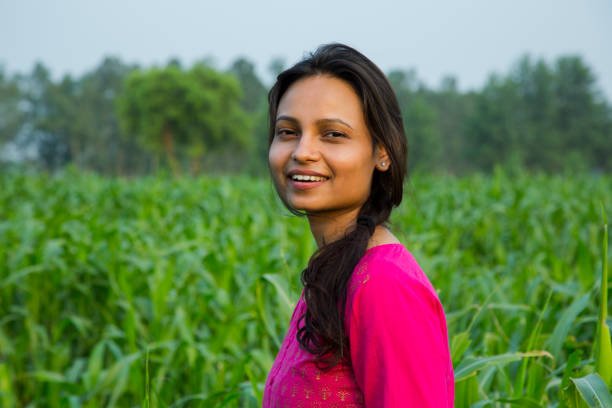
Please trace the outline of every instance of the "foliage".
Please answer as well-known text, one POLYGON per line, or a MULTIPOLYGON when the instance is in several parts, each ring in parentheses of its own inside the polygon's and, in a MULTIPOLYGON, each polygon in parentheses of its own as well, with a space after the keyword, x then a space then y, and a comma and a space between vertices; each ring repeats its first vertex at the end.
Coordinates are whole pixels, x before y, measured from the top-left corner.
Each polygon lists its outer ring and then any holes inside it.
POLYGON ((608 227, 606 218, 604 212, 604 228, 603 251, 603 257, 600 290, 600 307, 597 325, 597 332, 594 351, 595 367, 597 373, 601 376, 603 381, 607 386, 612 387, 612 347, 610 335, 610 328, 607 323, 608 275, 608 259, 607 255, 608 245, 608 227))
MULTIPOLYGON (((18 95, 12 103, 17 108, 10 134, 5 135, 5 141, 16 144, 24 150, 36 150, 39 161, 44 169, 53 170, 58 169, 71 162, 82 168, 88 168, 107 173, 125 173, 132 165, 126 163, 122 156, 139 152, 134 145, 124 141, 121 137, 114 109, 114 101, 121 89, 124 77, 132 68, 124 65, 117 58, 105 58, 96 69, 78 79, 67 76, 55 83, 45 65, 37 64, 29 75, 17 76, 13 81, 16 85, 18 95)), ((0 107, 6 107, 10 100, 0 98, 0 107)))
POLYGON ((155 152, 165 152, 167 160, 174 170, 178 170, 175 149, 184 149, 192 158, 199 159, 210 150, 221 148, 247 148, 250 141, 247 135, 247 119, 239 104, 241 96, 241 91, 237 82, 232 76, 220 73, 203 64, 197 64, 185 71, 178 64, 169 64, 167 67, 133 71, 126 80, 124 92, 118 101, 118 113, 126 133, 136 135, 141 145, 155 152))
POLYGON ((243 95, 241 100, 241 104, 244 109, 249 115, 249 121, 254 149, 252 156, 249 161, 248 171, 252 174, 262 174, 267 169, 268 145, 267 141, 268 137, 268 116, 267 89, 257 76, 255 70, 255 66, 245 58, 239 58, 231 64, 229 72, 237 78, 243 91, 243 95))
POLYGON ((23 113, 19 110, 20 94, 19 88, 15 78, 9 78, 6 74, 2 66, 0 66, 0 147, 3 142, 11 139, 18 131, 19 126, 23 119, 22 117, 23 113))
MULTIPOLYGON (((107 179, 71 171, 59 175, 0 173, 0 406, 85 406, 259 406, 265 378, 284 335, 294 305, 300 293, 299 273, 315 248, 306 220, 288 216, 276 199, 269 182, 245 177, 107 179)), ((601 204, 612 202, 612 178, 575 175, 571 177, 510 175, 498 171, 491 177, 476 175, 463 178, 415 175, 409 182, 405 199, 392 218, 392 229, 416 257, 437 288, 446 311, 457 378, 457 406, 576 406, 562 398, 580 397, 584 385, 597 384, 592 357, 599 312, 597 292, 603 262, 601 204)))
MULTIPOLYGON (((165 163, 177 170, 189 167, 192 173, 238 171, 261 174, 267 169, 267 115, 266 86, 258 76, 255 65, 245 57, 239 57, 223 72, 204 61, 186 69, 179 60, 172 60, 164 67, 138 68, 126 65, 116 58, 106 58, 93 70, 80 77, 67 76, 55 81, 45 66, 39 62, 29 74, 10 77, 0 69, 0 148, 15 146, 22 155, 35 149, 34 162, 44 169, 57 170, 69 164, 106 174, 152 174, 160 168, 161 153, 165 154, 165 163)), ((461 91, 455 77, 445 77, 437 88, 428 87, 419 80, 415 71, 391 70, 388 76, 398 96, 409 144, 409 166, 411 170, 458 174, 480 171, 490 172, 498 164, 511 171, 522 168, 549 173, 583 171, 610 172, 612 148, 612 108, 598 89, 594 74, 580 57, 562 56, 551 62, 525 56, 507 73, 494 73, 480 90, 461 91)), ((270 73, 275 76, 286 64, 278 57, 269 64, 270 73)))
POLYGON ((438 90, 429 89, 418 80, 414 71, 391 71, 389 78, 398 95, 411 148, 410 167, 430 171, 440 170, 455 173, 477 170, 490 171, 499 164, 509 169, 526 168, 531 170, 551 172, 585 170, 604 172, 610 171, 610 156, 612 152, 612 109, 597 89, 594 75, 580 58, 571 56, 560 57, 552 64, 524 56, 507 75, 493 74, 481 90, 463 93, 457 91, 457 81, 451 77, 445 78, 438 90))
POLYGON ((542 60, 534 61, 527 56, 521 59, 513 71, 506 77, 492 76, 482 91, 477 95, 475 109, 467 124, 466 142, 472 162, 480 168, 491 169, 497 164, 548 171, 592 169, 602 171, 610 171, 610 163, 612 128, 612 111, 595 87, 595 79, 589 68, 577 57, 562 57, 552 66, 542 60))
POLYGON ((267 105, 267 89, 257 76, 254 64, 245 58, 237 58, 232 64, 228 71, 238 79, 242 92, 241 105, 246 112, 253 113, 257 112, 263 105, 267 105))

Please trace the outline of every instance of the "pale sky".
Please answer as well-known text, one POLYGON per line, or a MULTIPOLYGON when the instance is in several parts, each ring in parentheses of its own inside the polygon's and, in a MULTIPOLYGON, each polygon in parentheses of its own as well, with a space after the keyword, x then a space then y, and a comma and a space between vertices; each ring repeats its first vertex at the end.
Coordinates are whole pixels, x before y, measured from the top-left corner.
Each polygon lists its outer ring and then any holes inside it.
POLYGON ((203 57, 213 57, 218 67, 224 69, 238 56, 245 56, 256 64, 262 77, 272 57, 282 57, 289 63, 295 62, 306 52, 323 43, 344 42, 360 50, 386 71, 392 68, 416 69, 418 77, 436 88, 442 77, 449 74, 458 77, 460 89, 481 87, 491 72, 506 73, 524 52, 551 61, 561 55, 580 55, 593 70, 608 100, 612 102, 612 0, 551 0, 393 1, 389 0, 353 1, 314 0, 307 1, 275 0, 252 1, 159 0, 0 0, 0 63, 10 72, 27 72, 38 59, 50 68, 55 78, 67 73, 79 75, 93 68, 107 55, 119 56, 124 62, 143 65, 162 64, 175 56, 187 65, 203 57))

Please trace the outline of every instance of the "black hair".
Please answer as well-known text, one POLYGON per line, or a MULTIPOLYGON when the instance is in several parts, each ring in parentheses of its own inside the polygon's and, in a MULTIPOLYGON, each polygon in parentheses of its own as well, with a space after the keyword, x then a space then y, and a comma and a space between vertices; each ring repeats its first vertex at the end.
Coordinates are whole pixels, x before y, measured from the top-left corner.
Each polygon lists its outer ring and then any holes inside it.
MULTIPOLYGON (((388 171, 374 171, 369 197, 360 210, 357 219, 341 239, 322 245, 311 257, 307 266, 302 272, 301 278, 304 288, 306 311, 300 318, 304 325, 298 329, 297 338, 302 347, 316 356, 317 362, 324 368, 331 368, 348 357, 348 338, 343 326, 347 285, 355 267, 364 254, 369 240, 377 226, 387 222, 392 209, 402 201, 403 183, 407 170, 407 144, 400 109, 394 92, 384 73, 370 60, 358 51, 346 45, 333 43, 321 46, 298 63, 280 73, 268 96, 269 104, 269 145, 274 138, 277 110, 281 99, 290 86, 299 80, 310 76, 327 75, 343 80, 352 87, 361 100, 366 124, 372 137, 373 146, 381 146, 385 148, 390 160, 388 171)), ((285 203, 291 212, 300 214, 285 203)))

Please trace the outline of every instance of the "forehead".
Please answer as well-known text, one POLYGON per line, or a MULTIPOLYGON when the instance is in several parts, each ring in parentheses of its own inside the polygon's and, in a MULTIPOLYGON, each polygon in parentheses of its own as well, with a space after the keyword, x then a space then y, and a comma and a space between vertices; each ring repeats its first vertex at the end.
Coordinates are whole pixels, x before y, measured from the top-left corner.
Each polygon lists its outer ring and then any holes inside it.
POLYGON ((280 101, 277 112, 277 116, 288 115, 298 118, 301 116, 305 117, 316 116, 343 117, 350 118, 355 121, 363 122, 363 108, 360 98, 349 83, 338 78, 326 75, 317 75, 300 79, 291 85, 284 94, 280 101))

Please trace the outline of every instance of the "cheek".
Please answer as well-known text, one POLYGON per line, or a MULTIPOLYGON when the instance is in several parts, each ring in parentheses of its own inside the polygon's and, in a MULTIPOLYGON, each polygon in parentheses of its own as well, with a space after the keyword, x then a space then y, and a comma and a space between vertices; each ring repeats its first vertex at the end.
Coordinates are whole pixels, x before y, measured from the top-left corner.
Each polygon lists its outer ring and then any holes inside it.
POLYGON ((366 199, 370 192, 373 174, 375 166, 373 159, 369 153, 367 154, 354 154, 349 157, 345 157, 342 161, 336 161, 336 175, 339 176, 337 181, 344 190, 346 194, 354 198, 366 199))
POLYGON ((282 174, 286 161, 287 153, 285 149, 279 144, 273 142, 270 146, 268 154, 268 164, 274 178, 279 177, 279 174, 282 174))
POLYGON ((364 178, 371 178, 375 167, 374 159, 369 151, 354 151, 352 152, 342 152, 335 156, 334 164, 338 171, 338 173, 350 178, 356 179, 358 178, 362 183, 364 178))
POLYGON ((273 169, 278 161, 278 156, 279 154, 277 146, 274 142, 270 145, 268 153, 268 163, 270 168, 273 169))

